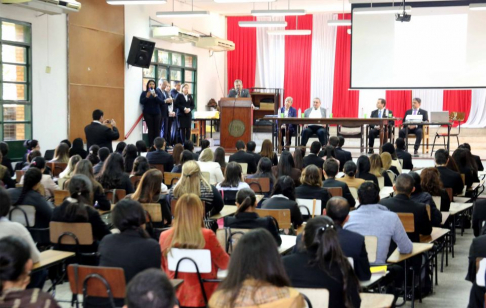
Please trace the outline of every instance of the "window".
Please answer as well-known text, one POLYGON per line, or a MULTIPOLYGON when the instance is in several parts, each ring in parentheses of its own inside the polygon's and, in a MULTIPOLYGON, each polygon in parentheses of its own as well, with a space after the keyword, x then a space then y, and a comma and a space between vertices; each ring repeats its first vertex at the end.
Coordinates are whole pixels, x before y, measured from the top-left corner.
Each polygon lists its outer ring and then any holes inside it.
POLYGON ((31 24, 0 18, 0 108, 0 139, 7 141, 11 141, 31 139, 32 133, 32 106, 31 83, 31 24))
POLYGON ((145 91, 148 80, 152 79, 156 81, 157 84, 160 79, 170 82, 173 88, 175 82, 188 83, 190 87, 190 94, 193 95, 196 107, 197 107, 197 57, 194 55, 190 55, 177 52, 173 52, 168 50, 156 49, 152 57, 152 63, 149 69, 143 69, 143 88, 145 91))

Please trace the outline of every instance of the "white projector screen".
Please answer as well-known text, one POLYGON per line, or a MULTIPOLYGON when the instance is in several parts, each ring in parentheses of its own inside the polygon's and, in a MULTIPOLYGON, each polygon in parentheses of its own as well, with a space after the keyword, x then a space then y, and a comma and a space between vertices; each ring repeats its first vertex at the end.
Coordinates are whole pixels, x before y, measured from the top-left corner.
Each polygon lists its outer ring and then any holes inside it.
POLYGON ((479 11, 469 10, 469 6, 457 6, 455 7, 442 7, 412 8, 410 22, 396 22, 394 14, 357 14, 353 11, 352 35, 351 88, 358 89, 376 88, 383 89, 451 88, 486 88, 486 11, 479 11))

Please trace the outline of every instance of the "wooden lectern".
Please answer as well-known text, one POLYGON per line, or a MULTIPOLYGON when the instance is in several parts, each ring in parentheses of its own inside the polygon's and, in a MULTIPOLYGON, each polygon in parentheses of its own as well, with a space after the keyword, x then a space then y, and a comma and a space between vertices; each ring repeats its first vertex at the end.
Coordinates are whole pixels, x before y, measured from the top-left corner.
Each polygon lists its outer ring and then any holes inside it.
POLYGON ((220 146, 224 148, 226 152, 232 152, 236 151, 236 143, 239 139, 246 143, 252 139, 253 129, 253 117, 252 102, 251 98, 221 98, 219 102, 220 110, 220 146))

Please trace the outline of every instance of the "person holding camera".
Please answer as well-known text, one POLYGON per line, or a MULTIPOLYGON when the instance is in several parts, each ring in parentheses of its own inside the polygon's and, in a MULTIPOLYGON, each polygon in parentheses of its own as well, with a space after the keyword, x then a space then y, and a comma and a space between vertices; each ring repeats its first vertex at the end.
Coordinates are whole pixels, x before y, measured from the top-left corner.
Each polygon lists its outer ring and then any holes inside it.
POLYGON ((117 140, 119 137, 119 132, 116 127, 116 123, 114 119, 104 119, 104 114, 102 110, 98 109, 93 111, 92 117, 94 121, 85 127, 85 132, 87 143, 87 151, 93 145, 98 145, 100 148, 105 147, 109 149, 111 154, 113 152, 112 143, 113 140, 117 140))
POLYGON ((143 115, 148 131, 148 145, 149 147, 153 145, 153 142, 156 137, 160 137, 161 130, 162 116, 162 109, 167 110, 167 107, 163 108, 166 104, 163 99, 163 95, 161 90, 157 88, 154 80, 149 80, 146 85, 146 90, 141 93, 140 99, 140 103, 143 108, 143 115))

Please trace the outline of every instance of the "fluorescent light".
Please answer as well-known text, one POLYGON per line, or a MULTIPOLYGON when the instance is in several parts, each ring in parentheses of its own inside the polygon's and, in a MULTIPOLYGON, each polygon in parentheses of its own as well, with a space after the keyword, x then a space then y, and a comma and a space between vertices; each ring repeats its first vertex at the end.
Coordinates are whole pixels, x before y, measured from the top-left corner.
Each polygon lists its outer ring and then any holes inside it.
MULTIPOLYGON (((389 6, 385 7, 373 7, 357 8, 353 10, 354 15, 355 14, 391 14, 402 13, 403 11, 403 7, 399 6, 389 6)), ((411 10, 411 6, 405 6, 405 12, 410 14, 411 10)))
POLYGON ((253 10, 251 11, 251 15, 256 16, 290 16, 305 15, 306 11, 302 9, 295 9, 293 10, 253 10))
POLYGON ((285 27, 287 26, 287 22, 285 21, 239 21, 239 23, 238 23, 240 27, 285 27))
POLYGON ((351 26, 352 23, 350 19, 346 19, 342 20, 328 20, 328 26, 351 26))
POLYGON ((165 4, 168 2, 165 0, 107 0, 107 3, 113 5, 132 5, 159 4, 165 4))
POLYGON ((266 32, 269 35, 309 35, 311 34, 311 30, 270 30, 266 32))
POLYGON ((486 10, 486 3, 472 3, 474 4, 470 4, 469 7, 470 10, 486 10))
POLYGON ((161 17, 159 18, 168 17, 188 17, 205 16, 209 15, 209 11, 165 11, 163 12, 158 12, 156 13, 156 17, 161 17))
POLYGON ((219 3, 246 3, 263 2, 274 2, 277 0, 214 0, 214 2, 219 3))

